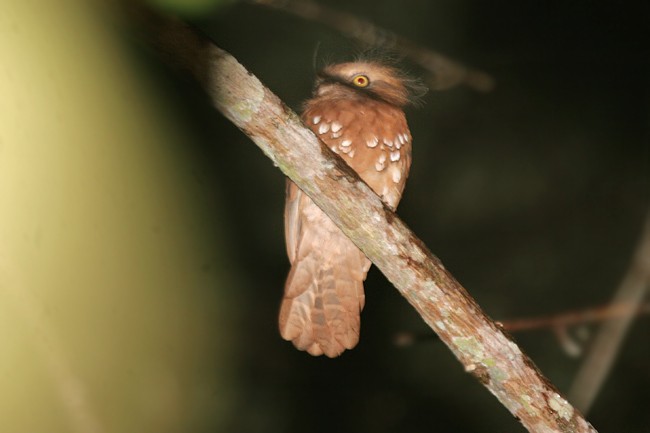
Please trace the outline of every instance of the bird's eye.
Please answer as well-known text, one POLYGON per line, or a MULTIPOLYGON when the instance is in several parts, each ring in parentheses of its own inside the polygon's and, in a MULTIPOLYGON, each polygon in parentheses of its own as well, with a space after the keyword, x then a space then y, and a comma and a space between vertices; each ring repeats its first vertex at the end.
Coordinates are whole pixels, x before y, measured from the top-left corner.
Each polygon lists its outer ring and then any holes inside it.
POLYGON ((352 83, 356 86, 362 88, 366 87, 368 86, 370 82, 369 77, 365 75, 360 74, 355 76, 352 79, 352 83))

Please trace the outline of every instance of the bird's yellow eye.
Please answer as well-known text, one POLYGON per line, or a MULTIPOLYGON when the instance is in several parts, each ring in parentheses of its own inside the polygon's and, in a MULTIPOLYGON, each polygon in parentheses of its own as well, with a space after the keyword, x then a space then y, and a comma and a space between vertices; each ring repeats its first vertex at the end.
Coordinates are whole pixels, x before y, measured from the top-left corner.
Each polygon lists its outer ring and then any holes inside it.
POLYGON ((355 86, 363 88, 368 86, 370 82, 369 78, 365 75, 361 74, 357 75, 352 78, 352 82, 355 86))

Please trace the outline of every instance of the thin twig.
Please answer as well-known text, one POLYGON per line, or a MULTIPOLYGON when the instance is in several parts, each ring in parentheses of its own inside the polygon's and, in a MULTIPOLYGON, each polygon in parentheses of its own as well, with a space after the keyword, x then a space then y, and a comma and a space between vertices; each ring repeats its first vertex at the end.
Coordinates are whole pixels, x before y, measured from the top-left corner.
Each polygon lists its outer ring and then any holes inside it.
POLYGON ((511 339, 483 313, 477 304, 431 252, 355 173, 300 122, 299 118, 253 75, 228 54, 184 23, 176 20, 147 15, 139 23, 140 27, 148 30, 151 41, 173 64, 191 72, 209 95, 215 107, 254 141, 279 168, 308 194, 385 275, 453 352, 468 372, 472 373, 531 432, 595 432, 594 428, 566 401, 511 339))
MULTIPOLYGON (((634 315, 625 315, 604 322, 569 391, 570 400, 584 412, 588 412, 614 363, 617 354, 624 338, 634 318, 634 315)), ((650 212, 647 217, 640 241, 629 268, 614 296, 612 304, 617 305, 628 305, 630 309, 641 304, 650 286, 650 212)))
POLYGON ((501 322, 504 328, 510 332, 517 332, 548 328, 566 327, 576 325, 596 322, 600 322, 611 319, 631 317, 637 315, 650 314, 650 302, 642 305, 628 303, 622 303, 618 304, 611 304, 578 311, 573 311, 545 317, 514 319, 501 322))
POLYGON ((392 49, 420 66, 429 72, 427 82, 431 89, 438 90, 447 89, 462 84, 481 92, 490 92, 494 87, 494 79, 484 72, 466 67, 442 54, 423 47, 406 38, 381 28, 366 20, 359 18, 352 14, 339 11, 310 0, 250 0, 254 3, 275 8, 291 13, 304 19, 321 23, 335 29, 344 35, 369 47, 383 47, 392 49))
MULTIPOLYGON (((650 314, 650 303, 646 303, 641 305, 625 304, 610 304, 577 311, 565 312, 550 316, 504 320, 497 322, 503 329, 511 333, 564 328, 609 320, 624 317, 650 314)), ((405 331, 395 334, 393 340, 397 346, 405 347, 417 343, 430 340, 438 337, 434 334, 430 333, 417 333, 405 331)))

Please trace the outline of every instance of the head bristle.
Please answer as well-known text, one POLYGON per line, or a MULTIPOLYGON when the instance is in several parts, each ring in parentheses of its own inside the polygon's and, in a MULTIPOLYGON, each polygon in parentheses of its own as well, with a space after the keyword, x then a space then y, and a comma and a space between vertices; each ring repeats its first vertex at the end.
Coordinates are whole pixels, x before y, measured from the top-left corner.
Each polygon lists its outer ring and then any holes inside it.
MULTIPOLYGON (((425 94, 427 89, 419 80, 412 77, 387 60, 385 56, 381 59, 361 59, 351 62, 331 64, 322 69, 315 93, 320 94, 325 86, 329 89, 338 87, 341 94, 346 93, 353 97, 369 97, 381 100, 400 107, 411 104, 419 104, 421 96, 425 94), (370 84, 360 89, 351 84, 350 79, 360 74, 368 76, 370 84)), ((367 51, 363 57, 368 57, 367 51)))

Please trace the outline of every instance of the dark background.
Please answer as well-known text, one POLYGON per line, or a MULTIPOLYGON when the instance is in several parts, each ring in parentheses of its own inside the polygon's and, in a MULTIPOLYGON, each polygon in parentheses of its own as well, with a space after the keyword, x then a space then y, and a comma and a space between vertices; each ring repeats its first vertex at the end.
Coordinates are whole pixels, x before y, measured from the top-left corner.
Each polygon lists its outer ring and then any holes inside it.
MULTIPOLYGON (((623 6, 602 2, 371 1, 325 1, 321 3, 366 19, 496 78, 496 89, 485 95, 464 87, 427 93, 422 107, 407 110, 414 143, 414 164, 398 213, 462 283, 491 317, 501 320, 549 315, 608 303, 627 268, 648 209, 650 185, 649 116, 650 54, 648 32, 650 8, 647 3, 623 6)), ((225 219, 226 244, 216 246, 229 253, 237 281, 236 342, 237 373, 234 382, 239 396, 225 432, 471 432, 524 431, 520 424, 471 376, 466 373, 444 345, 432 337, 403 349, 392 342, 396 332, 430 333, 427 326, 374 267, 368 276, 360 345, 337 359, 313 358, 279 338, 276 321, 288 261, 285 255, 283 232, 284 177, 251 141, 214 111, 197 87, 172 71, 163 72, 156 83, 194 137, 195 153, 205 161, 196 179, 214 185, 214 199, 225 219)), ((313 56, 318 44, 317 63, 350 59, 360 48, 331 29, 276 10, 239 2, 189 19, 234 56, 296 111, 310 94, 314 75, 313 56)), ((632 327, 612 371, 588 418, 600 432, 650 432, 650 349, 647 317, 641 317, 632 327)), ((515 334, 516 340, 561 392, 567 392, 581 361, 565 354, 550 329, 515 334)), ((404 67, 418 77, 424 71, 405 60, 404 67)), ((594 336, 594 325, 570 330, 594 336)), ((153 59, 150 74, 163 67, 153 59)))

